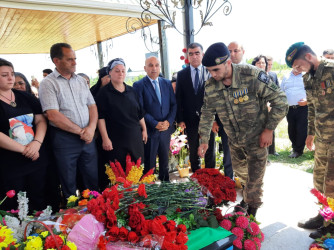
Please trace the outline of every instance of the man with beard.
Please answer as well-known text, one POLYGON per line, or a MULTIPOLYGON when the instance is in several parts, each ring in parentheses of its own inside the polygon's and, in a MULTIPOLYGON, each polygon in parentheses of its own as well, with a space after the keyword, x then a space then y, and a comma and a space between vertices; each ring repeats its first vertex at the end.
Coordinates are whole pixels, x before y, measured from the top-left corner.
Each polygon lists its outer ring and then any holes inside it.
MULTIPOLYGON (((308 128, 306 141, 306 145, 309 150, 313 150, 313 142, 315 147, 315 164, 313 174, 314 187, 322 193, 324 193, 327 197, 334 198, 334 107, 334 62, 331 60, 318 58, 311 48, 302 42, 299 42, 292 45, 286 52, 286 62, 288 66, 293 68, 296 72, 307 72, 303 77, 308 106, 308 128)), ((303 228, 312 229, 323 225, 323 219, 319 213, 317 216, 306 221, 299 222, 298 226, 303 228)), ((317 231, 310 234, 310 237, 316 239, 328 233, 334 233, 334 224, 324 227, 320 227, 317 231)))
POLYGON ((212 77, 206 82, 204 102, 202 109, 202 114, 199 127, 199 133, 201 137, 201 144, 198 149, 199 156, 203 157, 208 147, 209 136, 213 120, 216 113, 223 124, 226 134, 228 135, 232 161, 233 170, 237 175, 241 172, 247 172, 247 176, 243 192, 243 200, 234 211, 244 211, 255 216, 258 208, 262 205, 261 197, 263 192, 262 188, 267 159, 267 148, 272 142, 272 135, 273 131, 286 114, 288 107, 286 96, 270 79, 266 73, 256 67, 249 65, 233 65, 230 59, 230 54, 225 44, 221 43, 215 43, 209 47, 204 56, 202 63, 208 70, 212 77), (267 107, 267 102, 271 103, 272 108, 269 113, 267 107))

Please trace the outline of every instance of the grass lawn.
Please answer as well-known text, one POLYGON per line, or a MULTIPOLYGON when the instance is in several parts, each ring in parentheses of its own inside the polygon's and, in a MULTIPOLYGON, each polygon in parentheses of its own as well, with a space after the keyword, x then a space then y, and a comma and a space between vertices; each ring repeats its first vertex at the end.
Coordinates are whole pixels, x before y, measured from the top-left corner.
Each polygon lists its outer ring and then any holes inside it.
POLYGON ((276 146, 276 151, 281 155, 277 156, 269 155, 269 160, 272 162, 276 162, 285 164, 291 167, 303 170, 307 172, 312 173, 313 172, 314 158, 314 152, 309 150, 305 147, 304 153, 301 157, 293 159, 288 157, 291 152, 291 143, 288 137, 287 127, 288 125, 285 117, 280 123, 275 131, 276 140, 275 138, 276 146))

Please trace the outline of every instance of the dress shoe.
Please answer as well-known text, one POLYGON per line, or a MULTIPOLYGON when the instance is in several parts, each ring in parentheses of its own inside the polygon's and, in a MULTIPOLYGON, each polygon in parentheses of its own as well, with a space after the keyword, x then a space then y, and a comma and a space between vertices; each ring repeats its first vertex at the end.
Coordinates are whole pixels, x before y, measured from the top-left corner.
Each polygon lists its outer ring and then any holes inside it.
POLYGON ((334 232, 334 225, 332 224, 328 225, 327 227, 323 226, 319 228, 314 232, 313 232, 308 236, 313 239, 317 239, 320 238, 328 233, 330 233, 332 235, 334 232))
POLYGON ((318 215, 314 217, 307 220, 303 220, 299 222, 298 223, 298 227, 306 229, 316 229, 321 227, 322 226, 323 226, 324 221, 323 217, 319 214, 318 215))
POLYGON ((287 157, 292 158, 297 158, 301 156, 302 154, 303 153, 299 153, 294 151, 287 157))
POLYGON ((243 200, 241 202, 234 207, 234 212, 241 212, 246 213, 246 212, 248 208, 248 204, 243 200))
POLYGON ((253 215, 255 217, 257 212, 258 208, 257 208, 250 206, 249 206, 247 211, 248 215, 253 215))

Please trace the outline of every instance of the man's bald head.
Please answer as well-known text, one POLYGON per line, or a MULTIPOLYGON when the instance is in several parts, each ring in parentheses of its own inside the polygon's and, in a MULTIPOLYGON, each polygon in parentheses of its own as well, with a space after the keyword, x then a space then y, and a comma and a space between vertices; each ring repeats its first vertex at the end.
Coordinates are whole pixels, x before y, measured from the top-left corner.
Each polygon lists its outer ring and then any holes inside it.
POLYGON ((237 41, 233 41, 228 45, 228 49, 230 53, 230 56, 231 60, 234 64, 238 64, 241 63, 243 56, 245 52, 242 44, 238 43, 237 41))
POLYGON ((144 69, 148 76, 153 80, 157 79, 160 73, 160 61, 157 57, 151 56, 146 59, 144 69))

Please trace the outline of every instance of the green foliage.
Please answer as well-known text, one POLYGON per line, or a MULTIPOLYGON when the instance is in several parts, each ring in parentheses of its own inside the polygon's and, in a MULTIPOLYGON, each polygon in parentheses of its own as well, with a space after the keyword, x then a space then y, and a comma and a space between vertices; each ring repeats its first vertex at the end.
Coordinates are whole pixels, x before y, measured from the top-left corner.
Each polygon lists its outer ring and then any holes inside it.
POLYGON ((125 81, 126 83, 127 84, 131 86, 132 86, 134 82, 138 81, 145 77, 146 76, 142 74, 135 77, 131 78, 130 78, 125 81))
POLYGON ((99 77, 98 76, 92 79, 90 79, 90 87, 94 86, 97 82, 99 77))

